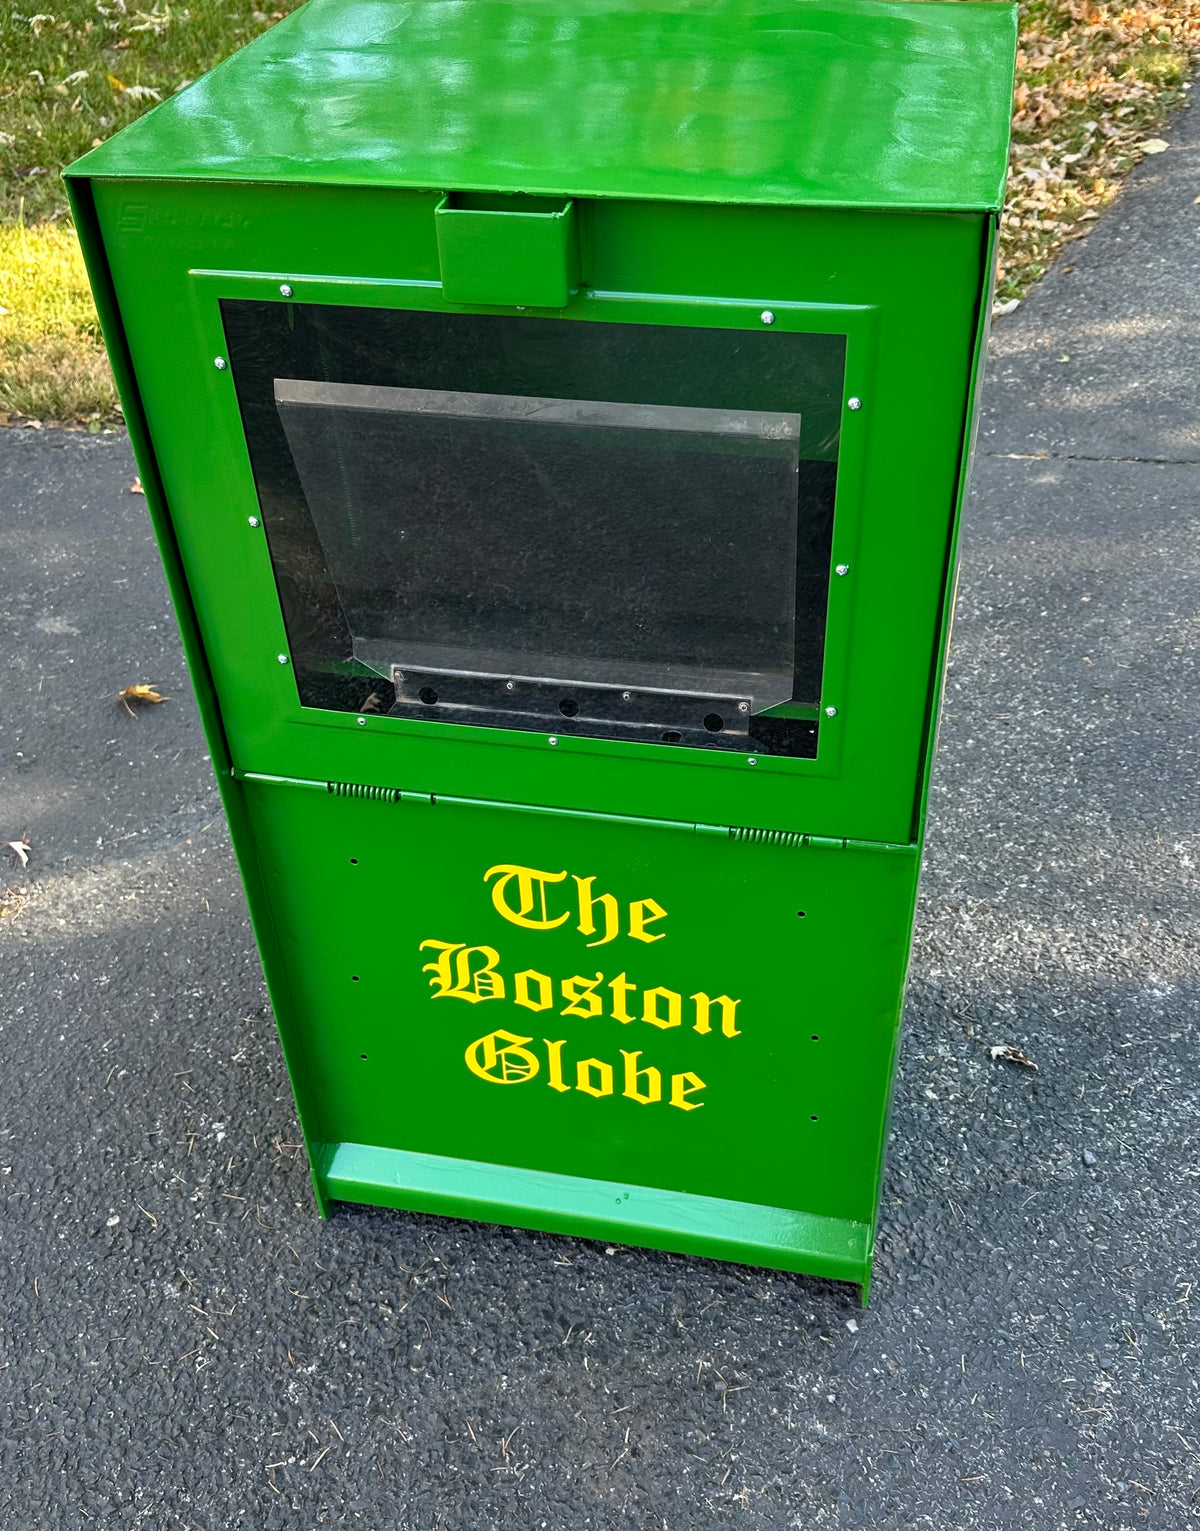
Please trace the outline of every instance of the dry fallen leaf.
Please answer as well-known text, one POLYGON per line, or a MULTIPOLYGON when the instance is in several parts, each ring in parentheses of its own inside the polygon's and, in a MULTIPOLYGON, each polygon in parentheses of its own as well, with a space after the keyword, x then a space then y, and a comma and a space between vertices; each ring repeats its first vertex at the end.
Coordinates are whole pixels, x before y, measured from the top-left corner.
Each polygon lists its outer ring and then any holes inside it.
POLYGON ((129 714, 135 716, 135 708, 132 704, 159 704, 169 699, 158 692, 155 686, 146 684, 132 684, 122 689, 118 694, 118 698, 129 714))
POLYGON ((145 492, 139 475, 129 487, 128 492, 135 494, 145 495, 145 492))
POLYGON ((22 869, 28 867, 30 843, 26 837, 21 839, 4 842, 4 847, 10 851, 19 862, 22 869))
POLYGON ((988 1055, 993 1060, 1001 1060, 1015 1063, 1034 1071, 1038 1071, 1038 1066, 1027 1056, 1015 1047, 1008 1045, 997 1045, 988 1047, 988 1055))
POLYGON ((1200 0, 1149 0, 1039 0, 1037 5, 1022 5, 1008 186, 1001 230, 997 290, 1000 300, 1023 295, 1067 244, 1081 237, 1117 194, 1124 177, 1136 163, 1171 146, 1164 136, 1169 113, 1184 100, 1200 45, 1200 0))

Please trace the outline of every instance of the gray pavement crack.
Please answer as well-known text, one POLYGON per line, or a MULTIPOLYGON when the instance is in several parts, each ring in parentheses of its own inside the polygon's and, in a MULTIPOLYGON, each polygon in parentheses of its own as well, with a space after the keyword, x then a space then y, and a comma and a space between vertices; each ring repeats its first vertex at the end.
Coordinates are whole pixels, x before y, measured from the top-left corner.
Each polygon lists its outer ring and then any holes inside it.
POLYGON ((1085 454, 1047 452, 1029 453, 1006 453, 984 452, 975 454, 982 459, 1040 462, 1067 461, 1071 462, 1106 463, 1200 467, 1200 458, 1179 458, 1124 456, 1105 456, 1085 454))

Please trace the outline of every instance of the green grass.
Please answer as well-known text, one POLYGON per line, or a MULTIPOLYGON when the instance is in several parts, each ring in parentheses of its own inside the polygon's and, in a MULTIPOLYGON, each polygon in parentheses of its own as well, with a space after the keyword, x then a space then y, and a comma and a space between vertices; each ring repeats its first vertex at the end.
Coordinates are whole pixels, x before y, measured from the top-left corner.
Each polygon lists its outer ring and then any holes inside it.
MULTIPOLYGON (((0 422, 9 417, 102 423, 119 416, 59 178, 62 167, 227 56, 295 8, 296 0, 276 0, 269 13, 234 0, 196 0, 176 9, 166 0, 151 0, 151 9, 131 9, 139 0, 42 0, 56 5, 54 13, 5 11, 0 18, 0 422)), ((1022 7, 1009 198, 1001 235, 1000 297, 1019 297, 1043 272, 1065 242, 1076 237, 1115 195, 1124 174, 1142 156, 1145 138, 1162 131, 1169 112, 1185 98, 1183 86, 1200 53, 1200 0, 1026 0, 1022 7)))
POLYGON ((0 22, 0 221, 15 221, 22 201, 28 223, 62 215, 67 208, 59 174, 65 165, 242 46, 294 7, 294 0, 281 0, 270 13, 230 0, 192 0, 181 7, 155 0, 151 9, 136 9, 124 0, 42 0, 55 6, 54 13, 22 13, 5 7, 0 22))
POLYGON ((270 13, 233 0, 192 0, 181 6, 158 0, 145 10, 126 0, 42 0, 55 5, 54 13, 5 9, 0 19, 0 424, 11 417, 86 423, 96 428, 120 415, 61 181, 63 167, 255 37, 296 6, 296 0, 278 0, 270 13))
POLYGON ((10 415, 36 419, 74 420, 99 426, 117 414, 115 394, 75 232, 66 222, 54 221, 28 227, 20 220, 15 224, 0 224, 0 422, 10 415))

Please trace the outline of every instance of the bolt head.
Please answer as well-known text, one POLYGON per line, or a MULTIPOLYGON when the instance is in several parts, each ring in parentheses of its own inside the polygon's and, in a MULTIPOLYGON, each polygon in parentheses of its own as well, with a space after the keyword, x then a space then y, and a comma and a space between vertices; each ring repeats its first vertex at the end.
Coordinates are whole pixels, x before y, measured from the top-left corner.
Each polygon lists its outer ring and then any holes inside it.
POLYGON ((281 295, 286 298, 290 298, 293 294, 293 289, 288 283, 282 283, 279 289, 281 295))
POLYGON ((219 356, 214 359, 214 367, 219 371, 224 371, 227 367, 227 360, 223 357, 219 356))
POLYGON ((361 716, 357 718, 357 722, 359 726, 365 726, 367 721, 365 717, 361 716))
POLYGON ((745 713, 749 711, 749 703, 745 701, 739 701, 737 705, 738 712, 745 713))
POLYGON ((847 575, 849 571, 849 564, 837 564, 835 568, 835 573, 839 576, 843 577, 847 575))
POLYGON ((549 736, 548 742, 550 746, 557 746, 558 742, 559 742, 557 736, 549 736))
POLYGON ((505 683, 505 689, 510 692, 515 691, 515 683, 511 680, 505 683))
POLYGON ((770 310, 763 310, 760 316, 761 322, 765 325, 772 325, 775 321, 775 314, 770 310))
POLYGON ((827 706, 824 710, 826 716, 831 718, 837 716, 839 710, 834 706, 827 706))
POLYGON ((627 702, 632 700, 632 693, 628 691, 622 691, 622 700, 627 702))
POLYGON ((848 408, 852 411, 858 411, 862 406, 862 399, 856 396, 853 396, 848 399, 847 404, 848 408))
POLYGON ((758 762, 757 757, 751 756, 747 758, 747 764, 750 766, 756 766, 758 762))
POLYGON ((248 519, 248 525, 252 528, 257 528, 260 524, 259 518, 255 516, 250 516, 248 519))
POLYGON ((281 653, 277 655, 278 664, 282 665, 287 665, 289 661, 286 654, 281 653))

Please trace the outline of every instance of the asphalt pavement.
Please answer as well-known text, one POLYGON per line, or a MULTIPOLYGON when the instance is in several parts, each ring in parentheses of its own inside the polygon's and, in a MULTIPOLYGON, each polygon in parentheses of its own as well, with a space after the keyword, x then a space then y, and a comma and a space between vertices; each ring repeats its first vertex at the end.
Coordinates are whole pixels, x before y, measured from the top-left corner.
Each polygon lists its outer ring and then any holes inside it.
POLYGON ((30 868, 0 856, 0 1259, 0 1523, 13 1531, 99 1528, 595 1528, 1170 1528, 1200 1524, 1197 1321, 1200 1316, 1200 1136, 1197 1106, 1197 577, 1200 572, 1200 110, 1172 123, 1169 150, 1142 165, 1117 205, 996 332, 971 505, 871 1309, 860 1312, 854 1290, 785 1274, 350 1206, 317 1220, 277 1041, 162 577, 124 437, 0 431, 0 840, 29 835, 30 868), (170 700, 131 719, 113 698, 130 681, 155 682, 170 700), (1000 1044, 1021 1049, 1037 1071, 988 1056, 1000 1044))

